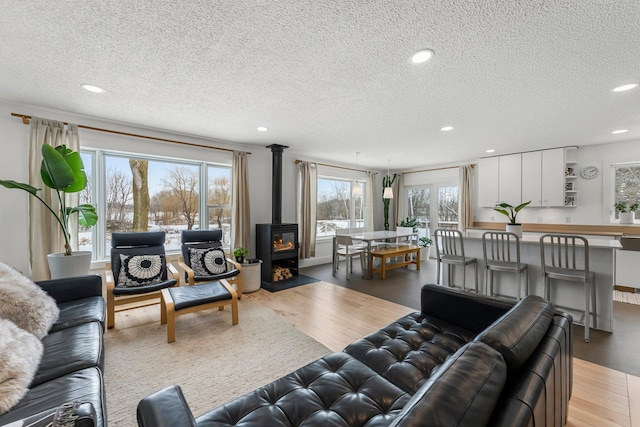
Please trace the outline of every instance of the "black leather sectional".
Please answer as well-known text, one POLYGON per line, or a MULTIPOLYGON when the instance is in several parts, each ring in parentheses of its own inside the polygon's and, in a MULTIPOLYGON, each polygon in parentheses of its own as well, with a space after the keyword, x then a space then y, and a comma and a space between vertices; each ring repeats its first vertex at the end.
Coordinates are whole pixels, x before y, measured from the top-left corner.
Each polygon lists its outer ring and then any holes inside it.
POLYGON ((28 425, 40 425, 36 420, 71 402, 83 402, 75 425, 90 426, 107 426, 103 377, 104 357, 103 339, 105 316, 105 304, 102 295, 102 281, 100 275, 91 275, 69 278, 37 282, 47 293, 55 299, 60 310, 59 318, 42 341, 44 348, 43 356, 35 376, 26 394, 19 403, 10 410, 0 416, 0 426, 22 419, 28 425))
POLYGON ((138 424, 145 427, 220 426, 428 426, 432 427, 447 426, 562 426, 566 422, 572 381, 571 316, 556 311, 550 303, 536 296, 529 296, 517 304, 426 284, 422 289, 422 311, 407 316, 349 345, 344 351, 330 354, 275 381, 195 418, 190 411, 179 386, 168 387, 145 398, 138 404, 138 424))

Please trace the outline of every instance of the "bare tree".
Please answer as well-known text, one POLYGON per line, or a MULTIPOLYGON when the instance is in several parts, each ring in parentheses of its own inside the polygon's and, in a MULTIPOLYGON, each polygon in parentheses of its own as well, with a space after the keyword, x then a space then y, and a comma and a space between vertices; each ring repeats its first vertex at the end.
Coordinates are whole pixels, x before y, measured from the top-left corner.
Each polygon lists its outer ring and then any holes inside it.
POLYGON ((177 210, 183 217, 187 223, 188 230, 192 229, 196 221, 199 210, 199 199, 198 195, 199 179, 199 171, 180 166, 175 166, 169 173, 169 179, 163 181, 165 188, 171 191, 173 197, 176 204, 177 210))
POLYGON ((148 185, 148 160, 129 159, 129 163, 132 174, 133 212, 133 222, 132 231, 148 231, 149 213, 150 199, 148 185))
POLYGON ((132 182, 131 177, 126 176, 123 172, 115 169, 110 169, 107 173, 105 189, 106 193, 106 218, 108 229, 114 231, 121 230, 126 222, 132 201, 132 182))
POLYGON ((215 220, 219 228, 221 229, 226 213, 228 213, 231 202, 231 183, 227 177, 218 177, 209 185, 208 196, 208 204, 211 205, 218 206, 216 208, 211 210, 210 213, 210 220, 215 220), (213 215, 216 218, 211 218, 213 215))

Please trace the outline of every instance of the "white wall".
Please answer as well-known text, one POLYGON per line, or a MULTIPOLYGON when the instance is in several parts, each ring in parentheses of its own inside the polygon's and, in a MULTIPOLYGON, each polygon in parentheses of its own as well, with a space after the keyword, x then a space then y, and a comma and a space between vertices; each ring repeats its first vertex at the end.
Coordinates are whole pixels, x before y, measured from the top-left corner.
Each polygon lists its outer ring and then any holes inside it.
MULTIPOLYGON (((592 225, 609 224, 609 215, 613 202, 611 194, 612 183, 611 164, 640 161, 640 140, 614 143, 585 146, 580 147, 577 151, 577 164, 575 169, 578 176, 576 185, 578 193, 576 207, 564 208, 540 208, 528 207, 520 212, 517 221, 525 223, 546 223, 561 224, 566 223, 592 225), (579 171, 586 166, 595 165, 600 169, 599 177, 590 180, 579 177, 579 171)), ((480 208, 474 200, 474 220, 481 222, 507 222, 505 217, 489 208, 480 208)), ((477 187, 475 194, 477 201, 477 187)))

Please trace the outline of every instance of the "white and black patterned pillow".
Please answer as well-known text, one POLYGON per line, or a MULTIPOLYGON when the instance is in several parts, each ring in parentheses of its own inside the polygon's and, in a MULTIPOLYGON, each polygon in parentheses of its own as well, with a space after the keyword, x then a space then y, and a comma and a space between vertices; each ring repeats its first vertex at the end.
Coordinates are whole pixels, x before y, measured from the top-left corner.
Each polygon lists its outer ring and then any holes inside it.
POLYGON ((141 255, 129 256, 120 254, 121 264, 117 287, 135 287, 153 285, 163 281, 162 275, 166 267, 165 259, 164 255, 141 255))
POLYGON ((191 268, 193 269, 196 276, 205 276, 216 275, 224 273, 227 271, 227 267, 225 255, 223 250, 215 248, 189 248, 189 252, 191 264, 191 268))

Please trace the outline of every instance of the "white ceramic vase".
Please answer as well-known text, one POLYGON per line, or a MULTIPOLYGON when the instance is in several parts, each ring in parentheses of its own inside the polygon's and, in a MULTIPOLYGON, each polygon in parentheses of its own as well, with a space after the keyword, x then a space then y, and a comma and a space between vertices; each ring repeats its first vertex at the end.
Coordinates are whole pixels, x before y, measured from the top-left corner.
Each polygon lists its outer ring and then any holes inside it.
POLYGON ((421 257, 420 255, 421 260, 427 260, 430 258, 431 244, 430 246, 422 247, 421 246, 420 251, 421 257))
POLYGON ((92 252, 90 251, 77 251, 66 257, 65 252, 49 254, 47 255, 51 277, 51 279, 55 279, 85 275, 89 274, 92 252))
POLYGON ((633 224, 635 220, 635 212, 620 212, 619 215, 619 220, 620 224, 633 224))
POLYGON ((506 225, 506 231, 509 232, 516 234, 519 238, 522 238, 522 224, 513 224, 509 223, 507 224, 506 225))

